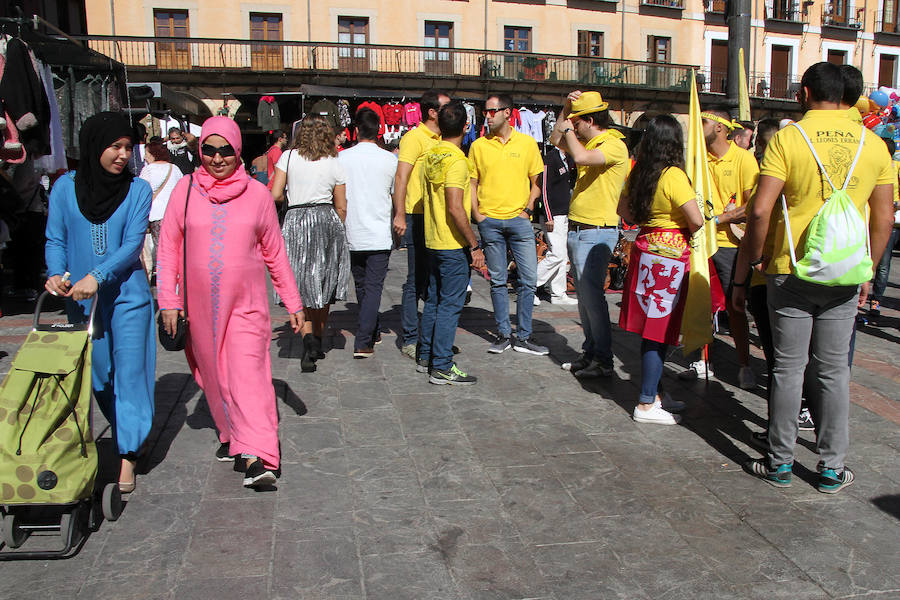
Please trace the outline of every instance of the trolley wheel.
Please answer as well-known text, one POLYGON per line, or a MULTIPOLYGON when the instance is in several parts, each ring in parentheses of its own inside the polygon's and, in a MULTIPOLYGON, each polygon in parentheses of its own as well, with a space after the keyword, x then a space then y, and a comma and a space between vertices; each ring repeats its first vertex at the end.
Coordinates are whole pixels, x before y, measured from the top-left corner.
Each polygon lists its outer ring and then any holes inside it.
POLYGON ((122 500, 121 493, 119 489, 118 483, 109 483, 104 486, 102 497, 102 512, 105 519, 111 522, 116 521, 120 516, 122 512, 122 500))
POLYGON ((28 532, 21 528, 15 513, 8 513, 2 520, 2 541, 10 548, 16 548, 20 547, 28 536, 28 532))

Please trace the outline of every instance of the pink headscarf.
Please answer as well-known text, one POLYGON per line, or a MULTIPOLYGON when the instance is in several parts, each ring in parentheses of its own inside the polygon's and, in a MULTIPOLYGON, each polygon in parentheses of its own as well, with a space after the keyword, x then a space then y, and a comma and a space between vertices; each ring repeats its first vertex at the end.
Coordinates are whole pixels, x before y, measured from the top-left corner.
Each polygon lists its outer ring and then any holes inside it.
MULTIPOLYGON (((242 163, 240 162, 233 173, 224 179, 218 179, 214 177, 201 165, 194 173, 194 179, 208 194, 211 201, 218 203, 227 202, 241 195, 245 190, 249 182, 249 177, 242 163)), ((215 116, 206 120, 201 128, 200 145, 211 135, 218 135, 224 138, 235 150, 237 159, 239 159, 242 147, 242 140, 238 125, 230 118, 223 116, 215 116)))

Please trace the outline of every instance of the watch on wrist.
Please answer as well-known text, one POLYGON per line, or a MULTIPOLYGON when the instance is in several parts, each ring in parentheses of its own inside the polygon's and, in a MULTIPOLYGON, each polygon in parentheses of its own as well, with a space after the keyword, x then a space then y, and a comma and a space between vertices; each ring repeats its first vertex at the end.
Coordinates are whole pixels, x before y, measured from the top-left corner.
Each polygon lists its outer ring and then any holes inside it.
POLYGON ((573 131, 573 128, 569 127, 563 130, 563 135, 565 135, 570 132, 573 131))
POLYGON ((753 268, 760 265, 764 262, 764 259, 761 257, 749 263, 750 268, 753 268))
POLYGON ((526 207, 524 209, 523 207, 523 212, 525 212, 530 217, 534 215, 533 209, 526 207))
POLYGON ((476 242, 475 246, 470 247, 470 251, 475 252, 473 251, 481 250, 483 249, 482 245, 480 241, 479 241, 477 242, 476 242))

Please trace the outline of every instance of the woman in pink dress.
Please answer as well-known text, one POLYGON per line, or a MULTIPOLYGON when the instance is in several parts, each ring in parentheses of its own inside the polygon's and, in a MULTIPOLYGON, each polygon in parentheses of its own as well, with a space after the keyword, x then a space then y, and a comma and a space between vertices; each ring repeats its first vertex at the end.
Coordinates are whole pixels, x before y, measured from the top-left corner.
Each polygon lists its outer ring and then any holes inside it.
POLYGON ((190 177, 184 177, 173 191, 162 223, 158 253, 158 301, 167 330, 173 333, 178 315, 184 314, 185 300, 179 283, 183 281, 187 292, 187 315, 190 323, 186 353, 193 375, 204 392, 218 432, 220 446, 215 455, 221 461, 233 461, 239 453, 245 462, 244 486, 255 487, 275 484, 279 465, 278 422, 274 390, 271 379, 270 345, 271 329, 265 271, 267 266, 274 286, 290 314, 290 326, 298 334, 304 322, 301 299, 287 257, 273 201, 265 185, 249 177, 240 161, 241 138, 237 123, 226 117, 212 117, 204 123, 200 137, 202 166, 190 177), (183 250, 186 246, 187 277, 182 274, 183 250))

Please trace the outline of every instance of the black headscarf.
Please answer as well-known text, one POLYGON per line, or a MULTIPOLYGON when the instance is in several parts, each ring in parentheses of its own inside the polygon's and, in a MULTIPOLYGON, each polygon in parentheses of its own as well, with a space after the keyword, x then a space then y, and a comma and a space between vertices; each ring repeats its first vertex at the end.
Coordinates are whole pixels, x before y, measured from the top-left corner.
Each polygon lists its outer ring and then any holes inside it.
POLYGON ((117 175, 110 173, 101 166, 100 155, 119 138, 126 137, 134 141, 134 130, 128 119, 120 112, 104 111, 89 117, 83 124, 79 135, 80 163, 75 176, 75 191, 80 212, 91 222, 97 224, 107 221, 124 200, 128 193, 133 176, 127 166, 117 175))

